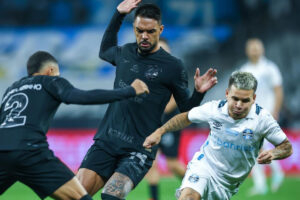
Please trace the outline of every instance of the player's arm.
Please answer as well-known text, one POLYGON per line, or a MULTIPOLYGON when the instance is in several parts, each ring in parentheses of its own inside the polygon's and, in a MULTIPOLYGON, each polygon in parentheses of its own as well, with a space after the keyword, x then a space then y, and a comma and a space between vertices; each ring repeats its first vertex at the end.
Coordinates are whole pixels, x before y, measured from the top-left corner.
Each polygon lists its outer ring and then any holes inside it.
POLYGON ((99 55, 100 58, 109 62, 114 65, 115 65, 115 57, 117 53, 118 49, 117 45, 118 41, 117 33, 119 31, 123 21, 124 17, 134 9, 139 4, 141 0, 125 0, 119 4, 103 36, 100 48, 99 55))
POLYGON ((60 101, 69 104, 93 105, 94 104, 103 104, 112 102, 132 97, 145 93, 149 93, 148 87, 143 81, 136 79, 131 85, 127 87, 110 90, 97 89, 93 90, 83 90, 76 88, 72 85, 64 78, 57 77, 48 84, 47 89, 52 95, 60 101))
POLYGON ((190 98, 188 87, 188 81, 187 74, 184 68, 182 63, 181 62, 178 66, 177 70, 181 70, 182 71, 177 71, 176 76, 178 77, 174 77, 172 83, 173 83, 172 92, 176 101, 178 107, 181 112, 185 112, 199 105, 204 97, 206 91, 207 91, 211 88, 217 83, 216 70, 211 68, 204 74, 201 77, 199 68, 196 69, 196 72, 194 77, 195 87, 192 95, 190 98))
POLYGON ((188 126, 192 123, 189 119, 188 116, 188 112, 184 112, 177 115, 176 115, 167 122, 161 127, 157 129, 149 136, 148 136, 144 142, 143 146, 147 148, 150 148, 155 145, 159 143, 163 134, 164 134, 167 132, 173 132, 184 128, 188 126))
POLYGON ((292 146, 288 139, 285 139, 281 144, 277 145, 274 149, 268 150, 261 152, 257 159, 258 163, 261 164, 267 164, 271 163, 272 160, 278 160, 283 159, 288 157, 292 154, 293 150, 292 151, 292 146))
POLYGON ((275 102, 275 103, 274 107, 273 112, 272 114, 275 119, 278 120, 279 115, 281 107, 282 107, 283 97, 283 89, 281 85, 279 86, 275 86, 274 88, 274 92, 275 98, 274 96, 275 102))

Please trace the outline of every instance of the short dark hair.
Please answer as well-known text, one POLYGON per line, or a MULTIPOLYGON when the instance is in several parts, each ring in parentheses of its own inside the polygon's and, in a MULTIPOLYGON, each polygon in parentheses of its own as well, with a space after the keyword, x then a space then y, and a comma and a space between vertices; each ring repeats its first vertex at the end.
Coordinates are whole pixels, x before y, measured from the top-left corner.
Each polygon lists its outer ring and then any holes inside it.
POLYGON ((42 67, 45 62, 51 62, 58 63, 54 56, 53 57, 50 53, 43 51, 38 51, 36 52, 30 56, 27 62, 27 72, 29 76, 33 75, 34 73, 39 72, 39 71, 42 67))
POLYGON ((138 15, 139 16, 147 18, 154 19, 155 19, 160 25, 162 21, 161 18, 161 12, 160 8, 156 5, 155 4, 151 4, 147 3, 148 4, 141 4, 137 9, 135 13, 134 19, 136 19, 138 15))

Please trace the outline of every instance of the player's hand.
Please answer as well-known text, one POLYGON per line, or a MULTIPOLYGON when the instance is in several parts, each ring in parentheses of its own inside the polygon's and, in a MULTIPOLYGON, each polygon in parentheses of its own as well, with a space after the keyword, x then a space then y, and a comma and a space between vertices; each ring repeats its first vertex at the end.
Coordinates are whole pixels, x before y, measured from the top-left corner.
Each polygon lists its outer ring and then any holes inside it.
POLYGON ((143 147, 148 148, 154 147, 153 146, 158 144, 160 142, 162 134, 160 132, 158 128, 157 130, 150 135, 146 138, 143 144, 143 147))
POLYGON ((266 151, 262 151, 259 155, 257 159, 257 162, 260 164, 270 164, 272 161, 274 157, 272 151, 273 150, 264 150, 266 151))
POLYGON ((134 8, 136 8, 141 1, 142 0, 126 0, 122 1, 118 6, 117 9, 119 12, 119 13, 123 14, 127 14, 131 12, 134 8))
POLYGON ((149 90, 146 84, 142 81, 138 79, 136 79, 132 82, 131 86, 135 89, 136 95, 144 94, 145 93, 149 94, 149 90))
POLYGON ((195 85, 195 89, 199 92, 203 93, 207 91, 215 85, 217 84, 217 79, 216 75, 217 71, 216 69, 211 69, 213 68, 208 69, 204 75, 200 76, 200 70, 201 69, 197 68, 194 77, 195 85))

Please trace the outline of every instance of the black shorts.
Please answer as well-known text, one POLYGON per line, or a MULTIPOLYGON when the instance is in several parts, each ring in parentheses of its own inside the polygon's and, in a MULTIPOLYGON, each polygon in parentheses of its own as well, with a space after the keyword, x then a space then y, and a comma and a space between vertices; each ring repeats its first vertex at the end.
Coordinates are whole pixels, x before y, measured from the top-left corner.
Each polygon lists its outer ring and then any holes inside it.
POLYGON ((120 150, 113 151, 108 148, 102 143, 98 140, 91 146, 82 162, 80 168, 86 168, 91 170, 95 172, 100 176, 106 181, 114 174, 112 173, 118 172, 129 177, 133 183, 135 187, 143 178, 152 166, 153 159, 146 155, 133 149, 131 152, 129 148, 128 151, 120 150))
POLYGON ((38 195, 42 200, 48 196, 53 194, 59 187, 63 185, 74 177, 74 173, 56 157, 54 155, 52 151, 47 148, 41 148, 43 149, 31 150, 0 151, 0 194, 4 193, 9 187, 17 181, 21 182, 33 189, 38 195))
POLYGON ((177 132, 170 132, 166 133, 162 136, 161 141, 159 144, 159 148, 164 155, 168 158, 177 158, 178 156, 179 145, 180 135, 180 131, 175 131, 177 132))

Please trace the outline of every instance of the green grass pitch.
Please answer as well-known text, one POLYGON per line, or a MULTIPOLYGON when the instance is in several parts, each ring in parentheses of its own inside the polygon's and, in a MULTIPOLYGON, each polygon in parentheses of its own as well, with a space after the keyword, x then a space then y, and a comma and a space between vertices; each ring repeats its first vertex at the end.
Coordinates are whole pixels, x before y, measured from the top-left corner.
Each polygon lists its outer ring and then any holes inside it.
MULTIPOLYGON (((252 180, 249 178, 241 185, 240 190, 237 195, 235 195, 231 200, 300 200, 300 177, 287 177, 284 181, 282 186, 277 193, 273 193, 269 192, 266 196, 257 196, 249 197, 247 194, 249 189, 252 185, 252 180)), ((11 187, 2 195, 0 196, 0 200, 37 200, 39 199, 35 193, 31 189, 24 185, 20 183, 16 183, 11 187)), ((174 192, 176 188, 180 185, 180 181, 175 178, 163 178, 160 183, 160 189, 161 193, 160 200, 175 200, 174 192)), ((148 200, 148 190, 146 182, 142 181, 137 188, 132 191, 129 195, 126 200, 148 200)), ((100 200, 100 194, 98 193, 92 198, 95 200, 100 200)), ((49 200, 52 198, 48 198, 45 200, 49 200)))

